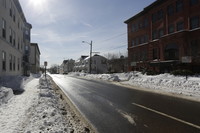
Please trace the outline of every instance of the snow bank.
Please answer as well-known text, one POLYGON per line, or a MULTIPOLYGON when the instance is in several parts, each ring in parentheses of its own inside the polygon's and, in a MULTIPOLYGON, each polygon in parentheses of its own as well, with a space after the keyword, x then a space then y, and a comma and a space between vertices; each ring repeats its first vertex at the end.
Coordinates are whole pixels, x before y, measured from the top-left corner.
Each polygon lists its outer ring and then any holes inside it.
POLYGON ((38 78, 42 75, 38 74, 32 74, 28 77, 22 76, 5 76, 0 78, 0 105, 7 102, 7 101, 13 97, 13 94, 21 93, 23 92, 26 85, 28 83, 32 80, 36 78, 38 78))
POLYGON ((183 76, 175 76, 168 74, 167 73, 153 76, 145 75, 140 72, 134 71, 135 72, 125 73, 103 74, 95 74, 77 73, 73 75, 76 76, 81 76, 90 79, 100 79, 108 81, 116 81, 121 83, 127 85, 135 86, 141 88, 145 88, 149 90, 153 90, 159 92, 164 92, 168 93, 181 95, 185 96, 189 96, 199 98, 200 96, 200 76, 192 77, 188 77, 187 81, 186 78, 183 76))
POLYGON ((7 102, 11 97, 12 99, 13 93, 13 92, 11 88, 1 87, 0 90, 0 105, 4 103, 8 103, 7 102))
MULTIPOLYGON (((26 115, 26 111, 34 104, 35 104, 35 101, 38 97, 38 93, 36 88, 38 84, 39 81, 40 80, 35 78, 26 84, 24 88, 23 88, 25 91, 19 95, 14 95, 7 103, 0 106, 0 131, 3 133, 7 133, 22 132, 18 130, 22 129, 21 128, 21 123, 27 119, 26 115)), ((25 125, 24 123, 23 125, 25 125)))
POLYGON ((0 92, 0 99, 2 104, 2 101, 7 101, 7 103, 0 106, 0 132, 5 133, 63 133, 86 133, 93 132, 89 127, 83 120, 79 118, 66 102, 61 97, 59 93, 58 93, 49 76, 47 76, 47 81, 44 77, 38 78, 40 76, 34 75, 29 76, 31 77, 24 77, 22 81, 22 85, 25 91, 19 95, 14 95, 8 102, 7 99, 10 98, 12 94, 13 96, 12 89, 1 87, 0 92), (7 98, 1 98, 5 96, 7 98))
POLYGON ((71 111, 69 105, 66 105, 64 101, 60 98, 60 94, 55 92, 57 91, 56 90, 49 76, 47 76, 47 81, 44 77, 40 78, 38 89, 39 91, 39 98, 36 104, 29 109, 27 115, 29 118, 28 123, 24 128, 23 132, 30 133, 38 133, 42 132, 55 133, 62 133, 66 132, 73 133, 83 132, 88 133, 84 130, 89 130, 85 124, 79 119, 73 111, 71 111))

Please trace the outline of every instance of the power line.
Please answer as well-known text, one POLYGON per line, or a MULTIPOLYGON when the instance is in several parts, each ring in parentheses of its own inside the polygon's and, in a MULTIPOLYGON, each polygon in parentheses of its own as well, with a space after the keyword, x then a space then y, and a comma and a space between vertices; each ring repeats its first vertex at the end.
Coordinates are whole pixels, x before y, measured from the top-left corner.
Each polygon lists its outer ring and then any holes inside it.
POLYGON ((111 40, 124 35, 128 33, 126 32, 124 33, 122 33, 109 38, 101 41, 99 42, 96 43, 100 43, 111 40))

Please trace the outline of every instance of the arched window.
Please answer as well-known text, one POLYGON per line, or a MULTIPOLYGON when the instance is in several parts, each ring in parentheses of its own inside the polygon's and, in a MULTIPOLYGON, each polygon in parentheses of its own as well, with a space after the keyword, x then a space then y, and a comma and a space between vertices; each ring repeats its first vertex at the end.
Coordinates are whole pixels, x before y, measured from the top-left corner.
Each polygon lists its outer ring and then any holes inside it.
POLYGON ((178 60, 179 58, 179 47, 175 44, 168 44, 165 48, 164 52, 165 60, 178 60))

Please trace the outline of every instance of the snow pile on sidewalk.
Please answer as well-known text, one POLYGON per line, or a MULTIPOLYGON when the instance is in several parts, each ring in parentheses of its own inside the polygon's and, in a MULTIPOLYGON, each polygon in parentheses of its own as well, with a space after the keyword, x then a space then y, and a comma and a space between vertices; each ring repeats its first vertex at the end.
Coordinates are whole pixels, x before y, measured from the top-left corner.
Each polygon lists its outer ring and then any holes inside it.
POLYGON ((89 74, 83 73, 85 74, 77 73, 78 72, 69 74, 73 76, 78 76, 85 77, 89 79, 100 79, 108 81, 116 81, 122 83, 120 84, 135 86, 135 87, 146 88, 146 89, 158 92, 164 92, 172 94, 176 94, 185 96, 189 96, 199 98, 200 96, 200 76, 192 77, 188 77, 187 81, 185 76, 175 76, 168 74, 167 73, 153 76, 141 74, 143 73, 139 72, 134 71, 136 72, 124 73, 104 74, 89 74))
POLYGON ((13 95, 12 90, 1 86, 0 97, 0 103, 7 101, 3 104, 0 104, 0 132, 5 133, 66 133, 64 132, 71 133, 80 133, 78 132, 85 133, 92 132, 92 131, 87 124, 85 124, 81 118, 77 116, 67 103, 62 99, 56 88, 53 84, 49 77, 47 77, 47 81, 44 77, 40 78, 37 76, 33 75, 29 77, 21 77, 22 81, 20 85, 24 91, 17 95, 13 95), (11 98, 10 100, 5 99, 7 98, 11 98), (1 98, 5 96, 6 98, 1 98), (13 96, 8 96, 11 95, 13 96))
POLYGON ((24 90, 25 85, 33 79, 41 76, 39 75, 41 74, 32 74, 28 77, 20 76, 5 76, 0 78, 0 105, 4 103, 7 103, 8 101, 9 100, 14 96, 13 93, 15 94, 22 93, 24 90))
POLYGON ((37 87, 39 80, 40 79, 32 79, 31 82, 28 78, 29 82, 24 83, 25 88, 22 89, 26 90, 20 95, 13 95, 13 96, 6 104, 2 104, 0 107, 0 130, 2 133, 6 133, 19 132, 20 126, 21 122, 22 124, 24 120, 27 119, 26 115, 25 115, 27 110, 34 104, 38 97, 37 87))
POLYGON ((0 88, 0 107, 2 103, 3 104, 6 103, 9 99, 13 97, 13 92, 11 88, 1 87, 0 88))
POLYGON ((86 126, 84 124, 76 115, 73 111, 71 111, 69 106, 60 98, 60 94, 55 92, 55 87, 54 87, 52 82, 49 77, 47 77, 47 81, 44 77, 40 79, 40 85, 38 89, 40 89, 39 100, 38 98, 38 103, 31 107, 29 110, 27 115, 31 118, 26 122, 30 123, 24 128, 24 132, 29 133, 37 133, 41 132, 56 133, 62 133, 66 132, 73 133, 73 132, 77 133, 79 132, 86 133, 90 131, 90 129, 86 126))

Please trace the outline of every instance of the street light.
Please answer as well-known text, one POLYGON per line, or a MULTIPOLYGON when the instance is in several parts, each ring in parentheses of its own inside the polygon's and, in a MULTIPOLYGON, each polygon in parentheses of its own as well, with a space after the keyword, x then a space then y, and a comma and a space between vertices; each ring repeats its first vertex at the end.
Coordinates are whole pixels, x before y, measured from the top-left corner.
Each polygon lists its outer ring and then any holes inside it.
POLYGON ((90 58, 89 71, 90 75, 91 73, 91 66, 92 58, 91 60, 92 56, 92 40, 90 43, 85 41, 82 41, 82 43, 86 43, 90 45, 90 58))

